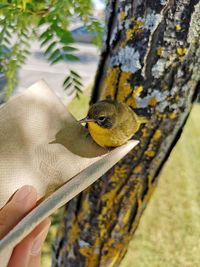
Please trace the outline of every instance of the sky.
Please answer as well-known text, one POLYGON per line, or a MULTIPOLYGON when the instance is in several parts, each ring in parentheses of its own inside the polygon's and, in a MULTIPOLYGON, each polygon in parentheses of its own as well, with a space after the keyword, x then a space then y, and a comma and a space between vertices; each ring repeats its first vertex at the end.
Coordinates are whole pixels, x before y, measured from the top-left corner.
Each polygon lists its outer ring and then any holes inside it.
POLYGON ((105 1, 103 0, 92 0, 96 9, 104 9, 105 5, 105 1))

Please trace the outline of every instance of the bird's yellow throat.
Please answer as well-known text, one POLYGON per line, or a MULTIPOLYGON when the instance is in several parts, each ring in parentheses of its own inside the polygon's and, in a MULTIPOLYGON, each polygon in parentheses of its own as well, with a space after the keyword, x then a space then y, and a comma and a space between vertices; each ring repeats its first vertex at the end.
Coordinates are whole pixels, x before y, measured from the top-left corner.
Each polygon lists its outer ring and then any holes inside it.
POLYGON ((94 122, 88 122, 88 129, 92 137, 95 141, 97 144, 105 146, 110 146, 110 138, 112 130, 110 129, 104 128, 100 126, 96 123, 94 122))

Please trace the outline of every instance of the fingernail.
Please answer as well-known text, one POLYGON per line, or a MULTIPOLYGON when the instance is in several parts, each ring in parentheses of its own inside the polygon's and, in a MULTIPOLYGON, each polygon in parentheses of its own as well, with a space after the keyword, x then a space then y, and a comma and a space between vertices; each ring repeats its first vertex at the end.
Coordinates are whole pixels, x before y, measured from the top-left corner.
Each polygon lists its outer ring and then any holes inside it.
POLYGON ((25 185, 18 190, 13 197, 13 201, 21 207, 23 207, 23 210, 29 210, 35 203, 37 199, 37 195, 36 190, 32 187, 33 186, 25 185))
POLYGON ((43 230, 35 239, 33 242, 31 249, 31 254, 35 256, 39 254, 41 250, 43 243, 46 238, 47 234, 48 234, 49 224, 43 229, 43 230))
POLYGON ((32 191, 32 187, 27 185, 26 185, 22 187, 15 193, 15 194, 13 198, 15 201, 20 202, 24 200, 30 193, 32 191))

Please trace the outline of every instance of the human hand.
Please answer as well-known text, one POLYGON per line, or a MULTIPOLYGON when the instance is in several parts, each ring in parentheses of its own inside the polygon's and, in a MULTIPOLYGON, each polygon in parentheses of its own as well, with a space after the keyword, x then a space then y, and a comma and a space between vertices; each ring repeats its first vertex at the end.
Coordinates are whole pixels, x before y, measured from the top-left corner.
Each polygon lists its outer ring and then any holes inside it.
MULTIPOLYGON (((49 218, 44 219, 33 231, 22 240, 14 249, 9 262, 8 267, 40 267, 41 249, 42 245, 47 235, 50 223, 49 218)), ((30 186, 23 186, 15 193, 11 199, 0 211, 0 240, 23 218, 36 204, 37 198, 37 193, 34 187, 30 186)))

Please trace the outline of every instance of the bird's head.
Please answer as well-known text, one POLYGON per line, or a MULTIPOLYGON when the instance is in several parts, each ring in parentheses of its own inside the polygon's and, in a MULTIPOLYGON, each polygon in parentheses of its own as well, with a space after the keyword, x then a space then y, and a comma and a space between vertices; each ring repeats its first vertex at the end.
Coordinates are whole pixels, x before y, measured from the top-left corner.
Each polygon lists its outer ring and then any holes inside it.
POLYGON ((82 123, 95 123, 99 125, 100 127, 109 129, 113 127, 115 125, 117 117, 117 109, 113 101, 108 100, 104 100, 96 103, 91 106, 88 112, 88 115, 83 119, 79 121, 82 123))

